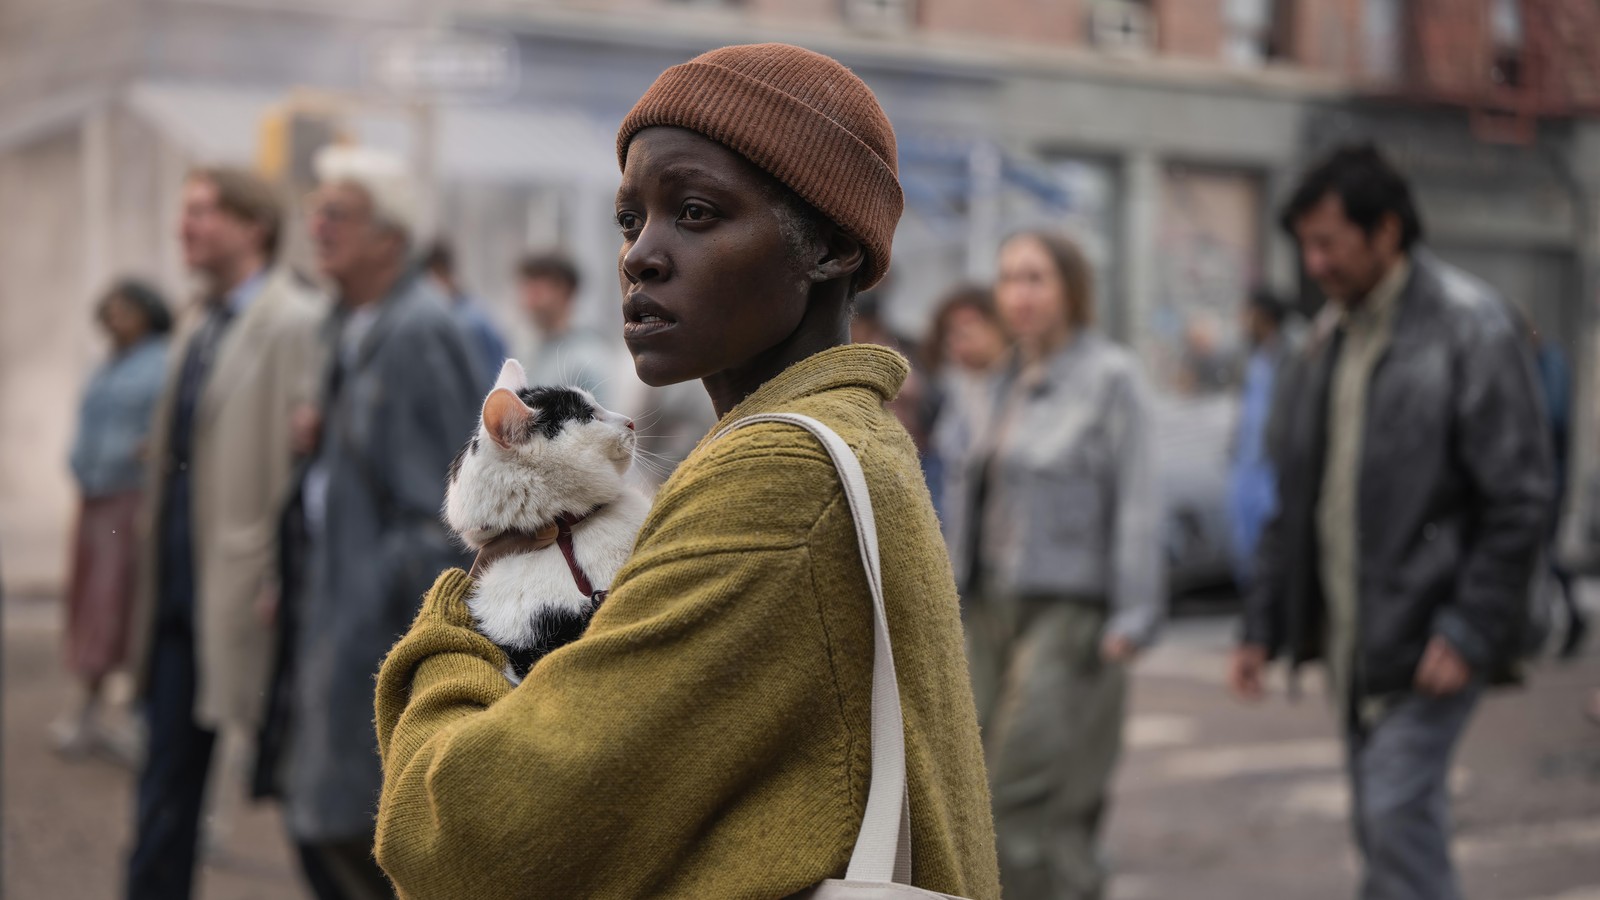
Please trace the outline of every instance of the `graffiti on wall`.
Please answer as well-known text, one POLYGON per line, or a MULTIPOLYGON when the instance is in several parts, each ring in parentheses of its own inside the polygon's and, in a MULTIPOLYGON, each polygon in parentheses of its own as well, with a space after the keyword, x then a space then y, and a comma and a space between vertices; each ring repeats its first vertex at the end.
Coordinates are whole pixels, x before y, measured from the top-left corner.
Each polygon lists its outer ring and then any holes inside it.
POLYGON ((1180 394, 1208 394, 1228 389, 1234 383, 1245 350, 1239 324, 1241 307, 1261 275, 1262 191, 1259 179, 1249 172, 1174 165, 1164 172, 1157 241, 1155 298, 1147 326, 1149 364, 1157 385, 1180 394))

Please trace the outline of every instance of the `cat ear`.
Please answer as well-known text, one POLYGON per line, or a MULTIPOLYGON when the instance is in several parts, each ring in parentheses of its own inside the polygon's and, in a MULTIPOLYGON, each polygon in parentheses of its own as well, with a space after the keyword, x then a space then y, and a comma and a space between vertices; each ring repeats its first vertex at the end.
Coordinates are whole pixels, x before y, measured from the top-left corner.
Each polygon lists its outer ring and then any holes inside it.
POLYGON ((513 391, 503 388, 495 388, 486 399, 482 413, 483 426, 493 441, 502 448, 509 449, 529 435, 535 414, 513 391))
POLYGON ((527 388, 525 371, 517 360, 509 358, 504 363, 495 384, 495 389, 505 389, 515 392, 527 388))

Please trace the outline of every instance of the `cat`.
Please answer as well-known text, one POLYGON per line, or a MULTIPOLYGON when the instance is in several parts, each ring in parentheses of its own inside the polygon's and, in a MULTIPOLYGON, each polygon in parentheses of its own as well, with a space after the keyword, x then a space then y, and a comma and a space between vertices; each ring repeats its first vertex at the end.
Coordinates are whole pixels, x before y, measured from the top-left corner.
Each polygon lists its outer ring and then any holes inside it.
POLYGON ((467 602, 480 632, 508 653, 507 678, 518 684, 539 657, 580 637, 631 550, 650 503, 627 479, 637 444, 633 421, 601 407, 590 393, 576 387, 527 386, 524 370, 515 360, 507 360, 484 403, 478 430, 449 467, 443 519, 467 548, 505 550, 477 574, 467 602))

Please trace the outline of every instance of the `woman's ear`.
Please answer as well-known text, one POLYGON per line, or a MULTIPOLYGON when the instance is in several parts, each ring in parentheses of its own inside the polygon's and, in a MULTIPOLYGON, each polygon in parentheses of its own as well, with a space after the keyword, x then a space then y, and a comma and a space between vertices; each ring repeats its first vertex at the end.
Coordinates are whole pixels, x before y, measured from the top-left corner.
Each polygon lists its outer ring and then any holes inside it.
POLYGON ((852 278, 865 264, 866 252, 862 244, 832 223, 824 223, 820 229, 821 255, 809 274, 813 282, 820 283, 842 278, 852 278))

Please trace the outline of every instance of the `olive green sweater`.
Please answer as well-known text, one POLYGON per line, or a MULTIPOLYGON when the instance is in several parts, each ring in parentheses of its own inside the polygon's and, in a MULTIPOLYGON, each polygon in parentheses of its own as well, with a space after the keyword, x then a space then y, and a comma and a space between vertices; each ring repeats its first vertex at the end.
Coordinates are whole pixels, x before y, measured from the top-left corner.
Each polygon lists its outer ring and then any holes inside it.
MULTIPOLYGON (((762 423, 700 446, 663 487, 607 600, 582 639, 545 657, 514 690, 502 674, 504 655, 474 630, 464 600, 471 582, 457 569, 439 577, 412 629, 393 649, 378 677, 377 728, 385 775, 377 826, 376 856, 404 896, 412 898, 593 897, 778 898, 844 872, 862 818, 869 772, 871 603, 841 482, 817 439, 797 427, 762 423)), ((989 799, 951 572, 911 440, 882 404, 896 394, 908 370, 903 358, 883 348, 854 345, 827 350, 791 367, 752 395, 723 421, 775 410, 811 415, 835 429, 861 458, 877 514, 887 606, 905 715, 915 884, 981 900, 1000 895, 989 799)))

